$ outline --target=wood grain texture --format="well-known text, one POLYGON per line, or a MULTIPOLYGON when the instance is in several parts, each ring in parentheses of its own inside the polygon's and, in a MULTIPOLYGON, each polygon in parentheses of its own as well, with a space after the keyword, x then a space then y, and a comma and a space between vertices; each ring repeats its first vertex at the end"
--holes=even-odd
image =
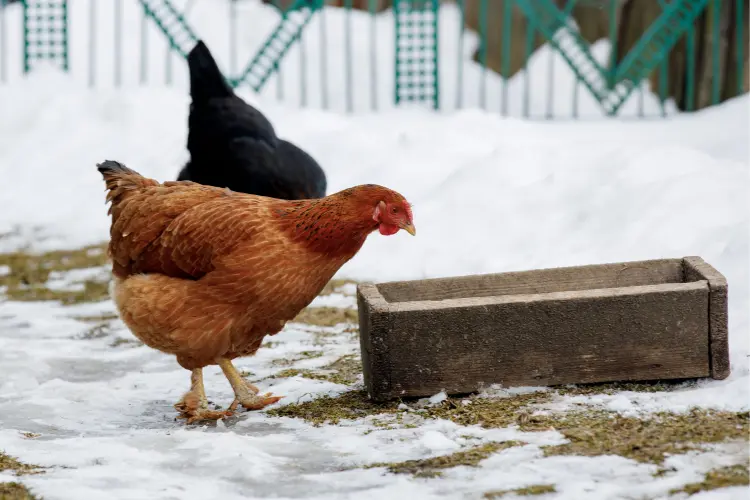
POLYGON ((429 279, 418 281, 385 283, 377 286, 387 302, 397 302, 421 300, 440 300, 463 297, 483 297, 512 294, 532 294, 645 285, 669 283, 679 283, 683 281, 682 259, 664 259, 650 261, 554 268, 526 271, 458 277, 429 279))
POLYGON ((729 354, 728 335, 728 283, 723 275, 699 257, 690 256, 684 259, 685 281, 692 281, 707 280, 709 289, 709 341, 711 377, 719 380, 727 378, 731 371, 729 354))
POLYGON ((444 390, 451 395, 472 392, 492 383, 507 386, 541 386, 562 384, 706 377, 724 378, 728 372, 728 352, 726 344, 726 280, 700 258, 657 260, 404 282, 359 285, 360 334, 365 384, 371 398, 380 401, 397 397, 428 396, 444 390))

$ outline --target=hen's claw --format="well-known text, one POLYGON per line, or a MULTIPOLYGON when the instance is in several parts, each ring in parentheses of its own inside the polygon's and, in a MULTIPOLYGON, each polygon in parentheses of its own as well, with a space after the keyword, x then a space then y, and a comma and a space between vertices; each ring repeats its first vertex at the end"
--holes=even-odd
POLYGON ((191 424, 204 421, 210 421, 219 420, 233 415, 232 411, 211 410, 202 408, 186 412, 180 413, 177 418, 182 419, 186 419, 186 424, 190 425, 191 424))
POLYGON ((275 403, 285 396, 272 396, 272 393, 269 392, 260 396, 256 394, 247 394, 237 395, 228 410, 234 412, 239 405, 241 405, 248 410, 258 410, 275 403))
POLYGON ((190 424, 202 421, 206 421, 217 420, 231 416, 234 414, 232 410, 210 410, 205 396, 200 393, 200 389, 188 391, 179 402, 173 406, 179 413, 178 418, 187 420, 186 424, 190 424))
POLYGON ((228 380, 235 394, 235 398, 228 410, 233 411, 240 405, 249 410, 259 410, 280 400, 283 396, 271 396, 271 393, 267 393, 262 396, 258 395, 259 389, 255 386, 243 378, 228 358, 217 358, 217 363, 220 367, 228 380))

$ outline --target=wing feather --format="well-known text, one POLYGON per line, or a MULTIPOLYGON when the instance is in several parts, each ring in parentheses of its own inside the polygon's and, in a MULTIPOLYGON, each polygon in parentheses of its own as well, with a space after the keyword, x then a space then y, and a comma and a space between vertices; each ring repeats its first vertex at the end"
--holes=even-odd
MULTIPOLYGON (((172 183, 172 185, 152 186, 134 194, 121 204, 118 216, 113 222, 110 233, 110 253, 114 261, 124 274, 143 272, 159 272, 168 276, 181 277, 192 273, 168 261, 163 262, 163 267, 159 267, 164 245, 162 241, 165 232, 179 220, 198 225, 203 218, 200 207, 216 199, 228 197, 223 189, 202 186, 191 183, 172 183)), ((192 271, 201 272, 194 266, 188 266, 192 271)), ((173 244, 175 240, 165 239, 173 244)))

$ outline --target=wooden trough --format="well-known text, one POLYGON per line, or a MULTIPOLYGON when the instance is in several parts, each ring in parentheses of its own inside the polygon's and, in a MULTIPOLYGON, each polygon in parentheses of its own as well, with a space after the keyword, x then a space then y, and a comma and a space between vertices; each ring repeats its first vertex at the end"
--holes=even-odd
POLYGON ((365 386, 372 400, 382 401, 399 397, 429 396, 444 390, 449 394, 471 393, 493 383, 507 386, 541 386, 603 382, 710 377, 721 380, 729 375, 727 296, 727 283, 724 277, 700 257, 678 258, 423 280, 359 285, 358 290, 360 337, 365 386))

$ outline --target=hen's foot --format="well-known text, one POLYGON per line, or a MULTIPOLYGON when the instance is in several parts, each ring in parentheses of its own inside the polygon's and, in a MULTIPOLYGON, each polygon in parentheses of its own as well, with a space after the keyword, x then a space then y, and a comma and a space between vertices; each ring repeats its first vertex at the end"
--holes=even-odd
POLYGON ((233 415, 233 411, 229 410, 222 411, 218 410, 209 410, 208 404, 203 383, 202 368, 192 370, 191 377, 191 388, 174 407, 180 414, 177 418, 186 419, 188 424, 208 420, 218 420, 233 415))
POLYGON ((255 386, 243 378, 233 365, 230 360, 223 358, 219 358, 217 362, 230 383, 235 394, 235 398, 228 410, 233 411, 240 405, 249 410, 256 410, 261 409, 280 400, 284 396, 271 396, 271 392, 259 396, 259 389, 255 386))
POLYGON ((249 410, 258 410, 277 402, 284 397, 282 396, 272 396, 271 392, 261 395, 256 394, 258 393, 237 394, 229 409, 230 412, 235 411, 238 405, 240 405, 249 410))
POLYGON ((180 401, 173 406, 178 410, 179 414, 177 418, 186 419, 186 424, 191 424, 202 421, 209 421, 222 419, 233 415, 232 409, 226 410, 213 410, 209 409, 207 400, 196 392, 190 391, 184 395, 180 401))

